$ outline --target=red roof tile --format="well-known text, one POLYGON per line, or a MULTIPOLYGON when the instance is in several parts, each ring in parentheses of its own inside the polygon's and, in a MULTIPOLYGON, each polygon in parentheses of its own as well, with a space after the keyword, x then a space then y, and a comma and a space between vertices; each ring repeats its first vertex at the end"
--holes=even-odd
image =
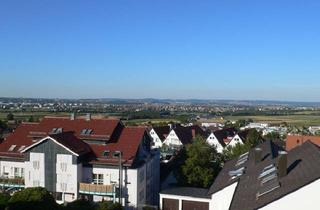
MULTIPOLYGON (((0 144, 0 156, 10 158, 23 157, 19 150, 23 146, 27 147, 35 143, 32 141, 34 137, 42 138, 51 135, 61 143, 77 153, 83 150, 87 151, 86 144, 90 147, 94 157, 91 161, 92 163, 111 164, 117 164, 119 159, 111 157, 113 152, 118 150, 122 152, 122 157, 126 164, 130 165, 132 164, 138 150, 140 144, 146 132, 146 127, 129 127, 125 128, 119 120, 111 119, 92 119, 88 121, 81 119, 70 120, 69 118, 45 118, 39 123, 23 123, 0 144), (88 144, 79 139, 83 138, 80 132, 84 129, 92 129, 92 136, 99 139, 105 136, 114 137, 107 141, 106 140, 107 145, 92 144, 88 144), (63 133, 54 135, 50 134, 53 128, 63 128, 63 133), (110 150, 110 155, 107 157, 103 156, 103 151, 110 150), (8 151, 12 145, 17 145, 12 151, 8 151), (66 136, 68 132, 73 132, 72 139, 70 135, 66 136)), ((89 139, 87 134, 84 139, 89 139)))

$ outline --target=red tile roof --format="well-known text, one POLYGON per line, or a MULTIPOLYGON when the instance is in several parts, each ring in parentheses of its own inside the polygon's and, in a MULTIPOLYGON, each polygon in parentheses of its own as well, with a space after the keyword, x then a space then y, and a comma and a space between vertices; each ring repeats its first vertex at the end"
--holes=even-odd
POLYGON ((35 143, 32 141, 34 137, 40 138, 40 139, 50 135, 61 143, 75 152, 82 152, 86 153, 87 151, 86 144, 91 148, 93 158, 89 162, 100 164, 118 164, 118 159, 112 157, 112 152, 117 150, 121 151, 123 155, 122 157, 126 164, 130 165, 132 164, 138 150, 140 144, 146 132, 146 127, 129 127, 125 128, 119 120, 111 119, 92 119, 88 121, 81 119, 70 120, 69 118, 51 118, 45 118, 39 123, 23 123, 0 144, 0 157, 15 158, 17 157, 24 158, 19 149, 22 145, 27 147, 35 143), (92 129, 92 136, 97 139, 102 139, 106 136, 110 137, 110 141, 101 142, 107 145, 99 144, 90 143, 89 145, 80 139, 85 139, 87 143, 91 135, 81 135, 82 129, 92 129), (53 128, 63 128, 63 133, 54 135, 50 133, 53 128), (107 157, 103 156, 103 151, 110 150, 110 155, 107 157), (8 151, 12 145, 17 145, 12 151, 8 151), (69 135, 71 131, 73 134, 69 135))
POLYGON ((23 154, 22 154, 18 151, 21 146, 28 146, 32 144, 32 138, 28 137, 30 131, 35 130, 38 125, 38 123, 22 123, 6 138, 4 140, 0 145, 0 156, 13 157, 23 157, 23 154), (16 146, 12 151, 8 151, 9 149, 12 145, 16 145, 16 146))
POLYGON ((319 146, 320 146, 320 136, 313 136, 295 135, 288 135, 286 141, 286 150, 288 151, 299 145, 301 145, 305 142, 309 140, 313 143, 319 146))
MULTIPOLYGON (((117 142, 112 143, 108 143, 105 147, 105 145, 97 145, 91 144, 90 146, 94 153, 99 163, 103 163, 118 164, 119 161, 118 158, 114 158, 112 157, 112 153, 116 151, 121 151, 122 153, 122 159, 124 160, 125 164, 129 164, 130 165, 133 163, 141 141, 146 133, 146 128, 144 127, 128 127, 123 129, 119 138, 117 142), (104 151, 109 151, 109 155, 107 157, 102 155, 104 151)), ((98 162, 94 161, 92 162, 96 163, 98 162)))

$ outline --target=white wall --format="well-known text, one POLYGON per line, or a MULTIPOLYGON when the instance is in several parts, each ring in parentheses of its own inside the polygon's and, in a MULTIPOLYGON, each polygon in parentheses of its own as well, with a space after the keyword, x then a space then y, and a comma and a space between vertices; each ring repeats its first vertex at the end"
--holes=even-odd
POLYGON ((238 183, 237 181, 236 183, 229 185, 231 186, 226 187, 219 191, 213 194, 211 200, 209 209, 214 210, 228 210, 230 206, 236 187, 238 183))
POLYGON ((227 146, 232 146, 233 147, 237 145, 235 144, 244 144, 244 143, 240 136, 238 134, 234 136, 227 146))
POLYGON ((158 135, 157 134, 153 128, 149 133, 151 137, 154 144, 151 148, 154 149, 154 148, 158 148, 162 147, 162 142, 158 135))
POLYGON ((19 173, 21 176, 21 170, 23 169, 25 174, 25 166, 24 162, 20 162, 6 161, 0 161, 0 176, 5 176, 5 172, 6 173, 8 178, 15 178, 14 172, 14 168, 18 168, 19 173))
POLYGON ((56 191, 58 192, 69 193, 73 193, 74 195, 75 196, 70 196, 66 195, 64 199, 63 197, 62 200, 64 200, 68 202, 70 202, 77 198, 78 190, 78 183, 77 185, 78 177, 78 167, 76 164, 72 164, 72 155, 62 154, 57 154, 56 169, 57 176, 56 191))
POLYGON ((222 153, 224 148, 223 147, 213 133, 211 133, 208 137, 206 141, 209 145, 214 146, 215 146, 218 153, 222 153))
POLYGON ((26 161, 25 164, 25 187, 35 187, 39 186, 44 187, 45 185, 45 157, 43 153, 35 153, 31 152, 30 155, 30 161, 26 161))
MULTIPOLYGON (((136 169, 129 169, 125 170, 123 167, 123 176, 122 181, 123 179, 122 187, 127 188, 122 191, 123 195, 129 194, 128 195, 128 201, 130 202, 128 205, 136 206, 138 201, 137 194, 138 190, 143 186, 137 183, 137 176, 138 170, 136 169), (124 182, 126 181, 131 184, 129 184, 125 187, 126 183, 124 182)), ((110 185, 114 183, 119 183, 119 169, 117 168, 85 168, 84 166, 83 170, 84 172, 83 181, 91 180, 92 181, 91 177, 92 173, 97 174, 103 174, 103 184, 106 185, 110 185)), ((102 196, 94 196, 94 201, 100 201, 102 198, 102 196)), ((123 203, 124 205, 125 201, 123 198, 123 203)))
POLYGON ((182 210, 182 202, 183 200, 188 201, 205 202, 209 203, 211 200, 211 199, 191 197, 187 196, 183 196, 167 194, 160 194, 160 200, 159 209, 162 209, 163 205, 162 200, 163 202, 163 198, 170 199, 174 199, 179 200, 179 210, 182 210))
POLYGON ((183 145, 181 141, 179 139, 174 130, 171 130, 167 137, 166 138, 163 143, 169 146, 181 146, 183 145))
POLYGON ((319 179, 308 185, 303 187, 296 191, 290 194, 289 194, 282 198, 271 203, 264 207, 260 208, 260 210, 273 210, 277 209, 282 210, 303 210, 301 209, 310 210, 316 210, 320 209, 319 206, 319 195, 320 183, 320 179, 319 179))

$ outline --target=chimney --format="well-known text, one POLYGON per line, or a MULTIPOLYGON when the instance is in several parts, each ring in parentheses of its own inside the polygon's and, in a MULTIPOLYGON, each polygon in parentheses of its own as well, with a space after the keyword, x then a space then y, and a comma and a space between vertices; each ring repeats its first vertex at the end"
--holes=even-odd
POLYGON ((262 149, 260 148, 255 148, 254 150, 254 154, 255 164, 257 164, 261 161, 262 157, 262 149))
POLYGON ((196 135, 195 128, 192 128, 192 136, 194 139, 196 135))
POLYGON ((277 159, 278 167, 278 174, 280 178, 286 176, 287 174, 287 154, 289 154, 285 151, 279 151, 278 154, 278 161, 277 159))
POLYGON ((170 124, 168 124, 170 132, 173 128, 173 126, 170 122, 170 124))
POLYGON ((91 119, 91 115, 92 114, 88 113, 86 115, 86 121, 90 121, 91 119))
POLYGON ((70 120, 75 120, 75 113, 71 113, 70 118, 70 120))

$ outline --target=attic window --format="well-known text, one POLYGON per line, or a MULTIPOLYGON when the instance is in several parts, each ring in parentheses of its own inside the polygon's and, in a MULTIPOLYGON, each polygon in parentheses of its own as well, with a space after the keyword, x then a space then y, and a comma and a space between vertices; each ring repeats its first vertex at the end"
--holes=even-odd
POLYGON ((84 129, 81 131, 81 135, 90 135, 92 133, 92 129, 84 129))
POLYGON ((11 145, 9 149, 7 150, 9 151, 13 151, 16 147, 16 145, 11 145))
POLYGON ((109 156, 110 152, 109 150, 104 150, 106 151, 103 151, 102 155, 105 157, 109 156))
POLYGON ((23 148, 24 150, 26 146, 24 145, 23 145, 18 149, 19 152, 23 150, 23 148))
POLYGON ((51 133, 55 134, 62 133, 63 129, 61 128, 53 128, 51 132, 51 133))

